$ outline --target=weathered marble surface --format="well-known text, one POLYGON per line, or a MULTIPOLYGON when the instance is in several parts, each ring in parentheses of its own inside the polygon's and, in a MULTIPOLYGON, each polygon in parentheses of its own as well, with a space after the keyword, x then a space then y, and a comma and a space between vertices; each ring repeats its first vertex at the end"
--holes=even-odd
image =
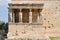
MULTIPOLYGON (((43 9, 41 13, 42 13, 42 17, 43 25, 19 25, 15 24, 17 25, 11 25, 10 23, 9 28, 8 37, 13 37, 11 36, 16 37, 16 29, 18 31, 17 34, 18 32, 18 37, 32 37, 30 38, 35 37, 35 38, 40 37, 50 37, 51 36, 56 37, 60 37, 60 1, 56 0, 58 1, 12 1, 11 5, 12 4, 28 4, 26 3, 31 4, 33 3, 34 5, 34 3, 37 4, 43 3, 44 4, 43 9), (26 32, 26 33, 25 34, 25 32, 26 32)), ((14 23, 13 22, 13 24, 14 24, 14 23)))

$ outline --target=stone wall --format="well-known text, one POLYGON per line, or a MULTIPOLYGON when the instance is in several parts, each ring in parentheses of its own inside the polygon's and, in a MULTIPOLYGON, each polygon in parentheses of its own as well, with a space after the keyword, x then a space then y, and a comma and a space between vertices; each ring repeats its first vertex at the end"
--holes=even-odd
POLYGON ((60 32, 59 28, 60 30, 60 18, 59 20, 60 14, 60 2, 59 4, 60 1, 47 1, 44 3, 44 7, 42 11, 43 19, 43 26, 46 27, 46 31, 48 32, 51 31, 49 32, 53 31, 54 32, 55 30, 56 34, 58 32, 60 32))

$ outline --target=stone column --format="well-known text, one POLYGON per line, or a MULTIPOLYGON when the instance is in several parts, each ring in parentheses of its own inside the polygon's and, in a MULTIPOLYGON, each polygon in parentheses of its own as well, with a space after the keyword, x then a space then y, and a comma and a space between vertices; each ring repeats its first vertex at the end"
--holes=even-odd
POLYGON ((22 11, 21 10, 23 9, 20 9, 19 16, 19 22, 22 23, 22 11))
POLYGON ((12 9, 9 9, 9 22, 12 22, 12 9))
POLYGON ((42 23, 42 12, 40 10, 39 15, 39 23, 42 23))
POLYGON ((15 19, 15 15, 13 11, 12 16, 12 20, 14 24, 15 19))
POLYGON ((40 23, 42 22, 42 16, 41 11, 39 11, 38 16, 38 21, 37 19, 38 23, 40 23))
POLYGON ((39 13, 40 14, 38 11, 37 20, 38 24, 40 22, 39 18, 40 19, 39 13))
POLYGON ((30 9, 29 16, 29 23, 32 23, 32 9, 30 9))

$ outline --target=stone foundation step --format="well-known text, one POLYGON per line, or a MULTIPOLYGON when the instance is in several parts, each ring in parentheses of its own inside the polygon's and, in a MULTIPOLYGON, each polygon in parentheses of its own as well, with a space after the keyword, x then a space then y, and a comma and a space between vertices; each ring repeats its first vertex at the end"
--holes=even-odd
POLYGON ((25 38, 27 39, 23 38, 17 38, 19 39, 14 38, 16 39, 4 39, 7 40, 50 40, 48 39, 43 39, 45 38, 39 39, 35 39, 25 38))

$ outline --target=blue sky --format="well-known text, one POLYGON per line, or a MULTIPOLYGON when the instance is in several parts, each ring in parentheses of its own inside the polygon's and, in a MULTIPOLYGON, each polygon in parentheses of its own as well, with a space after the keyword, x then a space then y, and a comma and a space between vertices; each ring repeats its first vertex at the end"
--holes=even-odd
POLYGON ((0 20, 6 22, 8 22, 8 3, 12 1, 10 0, 0 0, 0 20))

